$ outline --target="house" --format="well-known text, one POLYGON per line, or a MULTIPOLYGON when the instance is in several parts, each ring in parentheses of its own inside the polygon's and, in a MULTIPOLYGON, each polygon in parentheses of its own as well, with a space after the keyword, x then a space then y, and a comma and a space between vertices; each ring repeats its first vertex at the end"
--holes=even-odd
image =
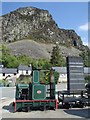
POLYGON ((67 68, 65 67, 52 67, 53 69, 54 70, 59 73, 58 83, 63 82, 67 82, 67 68))
POLYGON ((86 76, 90 75, 90 67, 84 67, 84 72, 85 76, 86 76))
POLYGON ((17 69, 15 68, 1 68, 0 75, 1 80, 2 79, 6 79, 10 77, 18 75, 17 74, 17 69))
POLYGON ((16 79, 20 77, 20 75, 25 75, 26 76, 31 75, 32 69, 31 65, 27 66, 28 65, 19 65, 19 67, 17 68, 4 68, 2 65, 0 68, 0 80, 7 80, 8 82, 9 83, 13 85, 14 86, 16 82, 16 79))
POLYGON ((15 86, 17 75, 17 69, 15 68, 2 68, 0 72, 0 79, 2 80, 6 80, 7 83, 13 85, 11 86, 15 86))
MULTIPOLYGON (((67 67, 52 67, 53 69, 54 70, 59 73, 59 77, 58 81, 59 83, 62 82, 67 82, 67 67)), ((84 76, 90 75, 90 67, 84 67, 84 76)))
POLYGON ((21 75, 31 75, 32 69, 31 65, 27 66, 28 65, 19 65, 19 67, 17 68, 0 68, 0 77, 1 81, 3 79, 9 79, 11 77, 16 77, 17 78, 21 75))
POLYGON ((19 65, 18 69, 17 70, 18 72, 17 77, 19 77, 21 75, 27 75, 25 76, 31 75, 32 71, 32 66, 30 64, 29 66, 25 65, 19 65))

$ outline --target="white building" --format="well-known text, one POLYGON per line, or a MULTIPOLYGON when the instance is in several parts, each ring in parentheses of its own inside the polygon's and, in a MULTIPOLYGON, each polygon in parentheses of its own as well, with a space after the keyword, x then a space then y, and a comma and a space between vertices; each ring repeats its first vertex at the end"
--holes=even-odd
POLYGON ((58 83, 63 82, 67 82, 67 71, 66 67, 53 67, 54 70, 59 73, 58 83))
POLYGON ((23 65, 19 65, 19 67, 17 68, 6 68, 0 67, 0 80, 8 80, 8 82, 11 82, 15 84, 13 85, 15 85, 17 77, 18 79, 20 75, 27 75, 25 76, 31 75, 32 69, 31 65, 29 66, 23 65))
MULTIPOLYGON (((59 77, 58 81, 59 83, 62 82, 67 82, 67 67, 52 67, 55 71, 59 73, 59 77)), ((84 76, 90 75, 90 67, 84 67, 84 76)))
POLYGON ((15 77, 17 77, 17 69, 15 68, 1 68, 0 77, 2 79, 6 79, 10 78, 14 76, 15 77))
POLYGON ((17 74, 17 78, 21 75, 31 75, 32 69, 31 65, 27 66, 28 65, 19 65, 18 70, 17 68, 18 73, 17 74))

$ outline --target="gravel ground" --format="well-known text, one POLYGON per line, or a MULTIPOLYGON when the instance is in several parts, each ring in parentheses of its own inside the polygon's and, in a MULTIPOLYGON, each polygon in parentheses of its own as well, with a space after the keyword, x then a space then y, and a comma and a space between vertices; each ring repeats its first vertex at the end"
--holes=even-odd
MULTIPOLYGON (((68 109, 58 109, 54 111, 54 110, 41 111, 37 110, 39 111, 24 112, 16 112, 14 113, 12 105, 12 103, 14 99, 13 97, 12 99, 12 95, 10 99, 9 96, 7 99, 0 101, 0 108, 2 108, 2 112, 0 110, 0 117, 2 113, 2 119, 3 118, 86 118, 90 117, 89 115, 90 111, 90 108, 85 108, 87 107, 83 108, 72 108, 71 110, 71 107, 68 111, 68 109)), ((57 90, 61 90, 64 89, 65 91, 66 87, 66 83, 60 83, 62 84, 58 84, 56 87, 57 90)), ((3 89, 4 91, 4 88, 3 89)))
POLYGON ((10 100, 8 101, 5 102, 5 101, 1 104, 3 104, 2 113, 2 118, 85 118, 89 117, 90 108, 89 110, 89 108, 85 108, 81 109, 77 108, 73 109, 75 108, 67 110, 65 109, 57 109, 56 111, 52 110, 44 111, 38 111, 24 112, 17 112, 13 113, 13 108, 11 102, 12 104, 12 100, 10 100))
MULTIPOLYGON (((53 46, 55 45, 53 44, 48 44, 38 43, 32 40, 20 40, 22 41, 18 41, 13 43, 8 44, 8 47, 11 48, 13 54, 18 55, 22 54, 26 54, 34 58, 43 58, 50 59, 51 54, 53 46)), ((68 48, 70 47, 60 46, 60 52, 64 55, 62 56, 73 55, 78 56, 80 52, 79 50, 74 48, 75 47, 68 48)))
POLYGON ((10 101, 5 101, 1 104, 3 104, 2 113, 2 117, 5 118, 81 118, 88 117, 90 109, 86 108, 82 109, 68 109, 70 110, 62 109, 57 109, 56 111, 52 110, 44 111, 38 111, 24 112, 17 112, 13 113, 13 108, 11 102, 12 104, 12 100, 8 100, 10 101))
MULTIPOLYGON (((45 48, 45 44, 41 44, 31 40, 24 40, 16 42, 15 42, 8 45, 9 47, 10 49, 11 47, 12 53, 16 55, 25 54, 32 57, 33 58, 44 58, 49 59, 50 57, 50 55, 46 47, 45 48)), ((50 48, 49 49, 50 52, 52 48, 52 45, 49 45, 50 48)))

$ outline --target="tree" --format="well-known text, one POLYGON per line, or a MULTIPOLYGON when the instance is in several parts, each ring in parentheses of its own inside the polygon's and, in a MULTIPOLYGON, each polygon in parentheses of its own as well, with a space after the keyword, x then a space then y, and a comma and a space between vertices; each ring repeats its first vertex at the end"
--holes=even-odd
POLYGON ((4 55, 2 59, 4 60, 2 62, 5 67, 9 68, 13 68, 18 67, 19 63, 16 57, 12 55, 6 55, 8 56, 4 55))
POLYGON ((90 51, 84 50, 80 53, 80 56, 83 58, 84 64, 85 67, 90 67, 90 51))
POLYGON ((2 55, 10 55, 10 49, 6 46, 3 44, 1 45, 2 55))
POLYGON ((90 83, 90 75, 86 76, 85 77, 85 81, 86 83, 90 83))
POLYGON ((52 66, 64 66, 65 65, 65 61, 61 54, 60 53, 59 45, 57 43, 56 46, 53 47, 52 53, 51 57, 50 62, 52 66))
POLYGON ((38 67, 42 69, 50 69, 50 61, 45 59, 39 59, 38 62, 38 67))
POLYGON ((54 72, 54 79, 56 84, 57 84, 59 77, 59 73, 55 71, 54 72))
POLYGON ((31 64, 32 59, 28 56, 24 54, 20 55, 17 57, 17 60, 19 61, 19 65, 20 64, 28 65, 31 64))

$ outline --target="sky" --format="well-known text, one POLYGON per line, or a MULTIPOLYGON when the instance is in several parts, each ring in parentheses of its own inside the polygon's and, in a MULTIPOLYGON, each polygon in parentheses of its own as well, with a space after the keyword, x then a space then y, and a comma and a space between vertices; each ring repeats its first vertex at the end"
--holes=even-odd
MULTIPOLYGON (((12 0, 12 2, 89 2, 89 0, 12 0)), ((1 0, 1 2, 11 2, 11 0, 1 0)))
POLYGON ((71 29, 75 30, 77 34, 81 37, 82 40, 85 45, 88 45, 88 2, 2 2, 2 14, 5 14, 17 9, 17 8, 21 7, 25 7, 29 6, 36 7, 42 9, 48 10, 49 12, 50 13, 57 24, 59 28, 70 29, 71 29))

